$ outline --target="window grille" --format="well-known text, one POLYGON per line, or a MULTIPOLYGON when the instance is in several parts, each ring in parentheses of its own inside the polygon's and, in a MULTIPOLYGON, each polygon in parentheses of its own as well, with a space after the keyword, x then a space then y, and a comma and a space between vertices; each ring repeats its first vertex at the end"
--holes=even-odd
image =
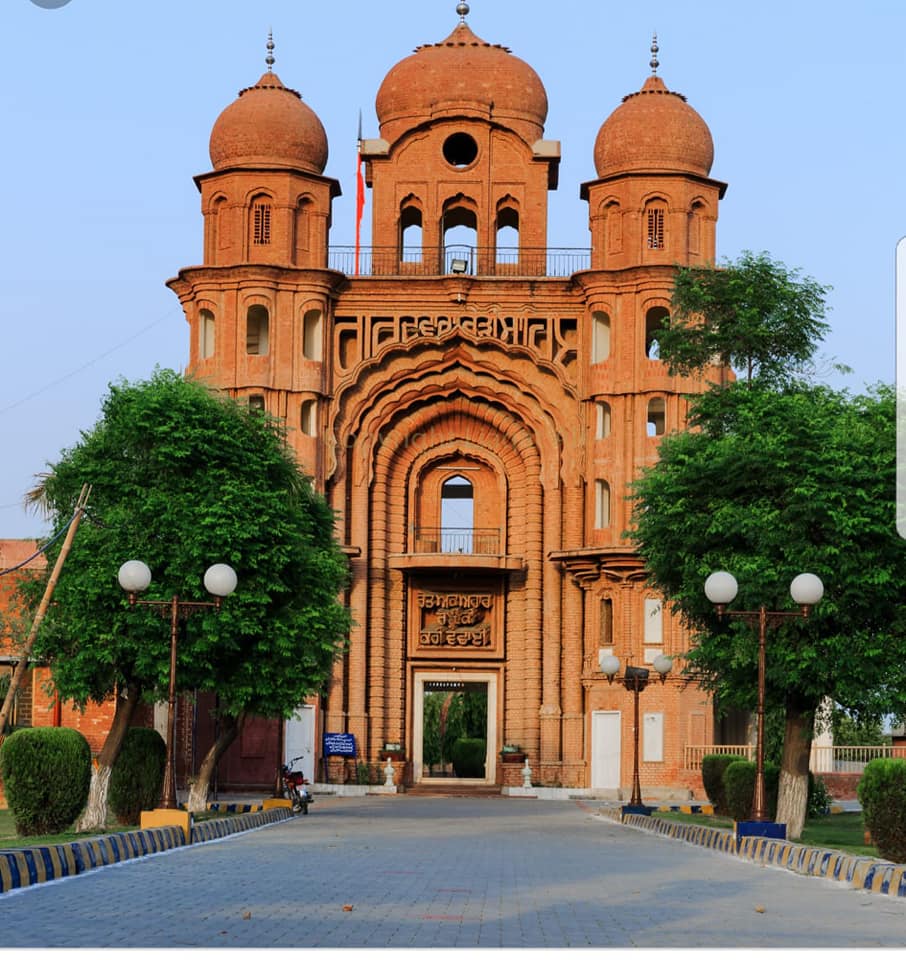
POLYGON ((268 245, 271 241, 271 207, 269 203, 254 203, 253 214, 253 241, 255 245, 268 245))
POLYGON ((647 217, 647 245, 649 249, 665 249, 665 221, 663 208, 659 207, 649 207, 647 217))

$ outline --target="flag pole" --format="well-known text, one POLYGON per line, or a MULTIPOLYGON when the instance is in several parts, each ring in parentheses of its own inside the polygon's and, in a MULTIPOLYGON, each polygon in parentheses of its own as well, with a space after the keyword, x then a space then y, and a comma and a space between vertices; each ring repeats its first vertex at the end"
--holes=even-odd
POLYGON ((358 121, 356 176, 356 206, 354 275, 358 276, 360 271, 360 242, 362 214, 365 200, 364 192, 365 188, 362 172, 362 158, 361 154, 362 142, 362 114, 360 109, 358 121))

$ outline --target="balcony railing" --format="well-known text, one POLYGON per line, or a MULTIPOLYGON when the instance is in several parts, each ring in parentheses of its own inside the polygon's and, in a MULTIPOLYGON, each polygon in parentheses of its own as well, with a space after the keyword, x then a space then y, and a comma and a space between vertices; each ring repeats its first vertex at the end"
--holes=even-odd
POLYGON ((455 274, 476 276, 537 277, 566 277, 590 267, 590 248, 530 248, 506 247, 490 248, 461 245, 451 245, 438 250, 430 250, 419 247, 396 247, 380 246, 360 248, 357 264, 355 246, 333 246, 329 248, 328 267, 350 276, 433 276, 455 274))
POLYGON ((500 551, 500 530, 495 528, 424 527, 418 527, 415 532, 415 553, 439 553, 485 555, 498 555, 500 551))

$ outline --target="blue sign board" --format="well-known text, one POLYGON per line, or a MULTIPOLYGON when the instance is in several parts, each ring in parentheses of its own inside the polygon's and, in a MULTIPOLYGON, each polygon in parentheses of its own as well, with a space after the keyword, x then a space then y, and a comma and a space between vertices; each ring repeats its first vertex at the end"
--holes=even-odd
POLYGON ((341 733, 325 733, 323 736, 323 754, 325 757, 332 756, 343 756, 356 757, 356 752, 355 736, 353 734, 341 733))

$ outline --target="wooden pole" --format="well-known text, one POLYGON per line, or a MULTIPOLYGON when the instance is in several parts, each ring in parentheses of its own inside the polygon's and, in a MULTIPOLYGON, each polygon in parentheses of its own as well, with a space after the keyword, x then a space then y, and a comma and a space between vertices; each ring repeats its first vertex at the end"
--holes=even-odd
POLYGON ((28 666, 28 657, 36 639, 38 630, 45 615, 66 558, 69 552, 92 488, 86 484, 82 488, 73 518, 62 546, 27 638, 22 648, 20 659, 10 681, 9 687, 0 712, 0 743, 3 739, 3 733, 11 711, 14 697, 28 666))

